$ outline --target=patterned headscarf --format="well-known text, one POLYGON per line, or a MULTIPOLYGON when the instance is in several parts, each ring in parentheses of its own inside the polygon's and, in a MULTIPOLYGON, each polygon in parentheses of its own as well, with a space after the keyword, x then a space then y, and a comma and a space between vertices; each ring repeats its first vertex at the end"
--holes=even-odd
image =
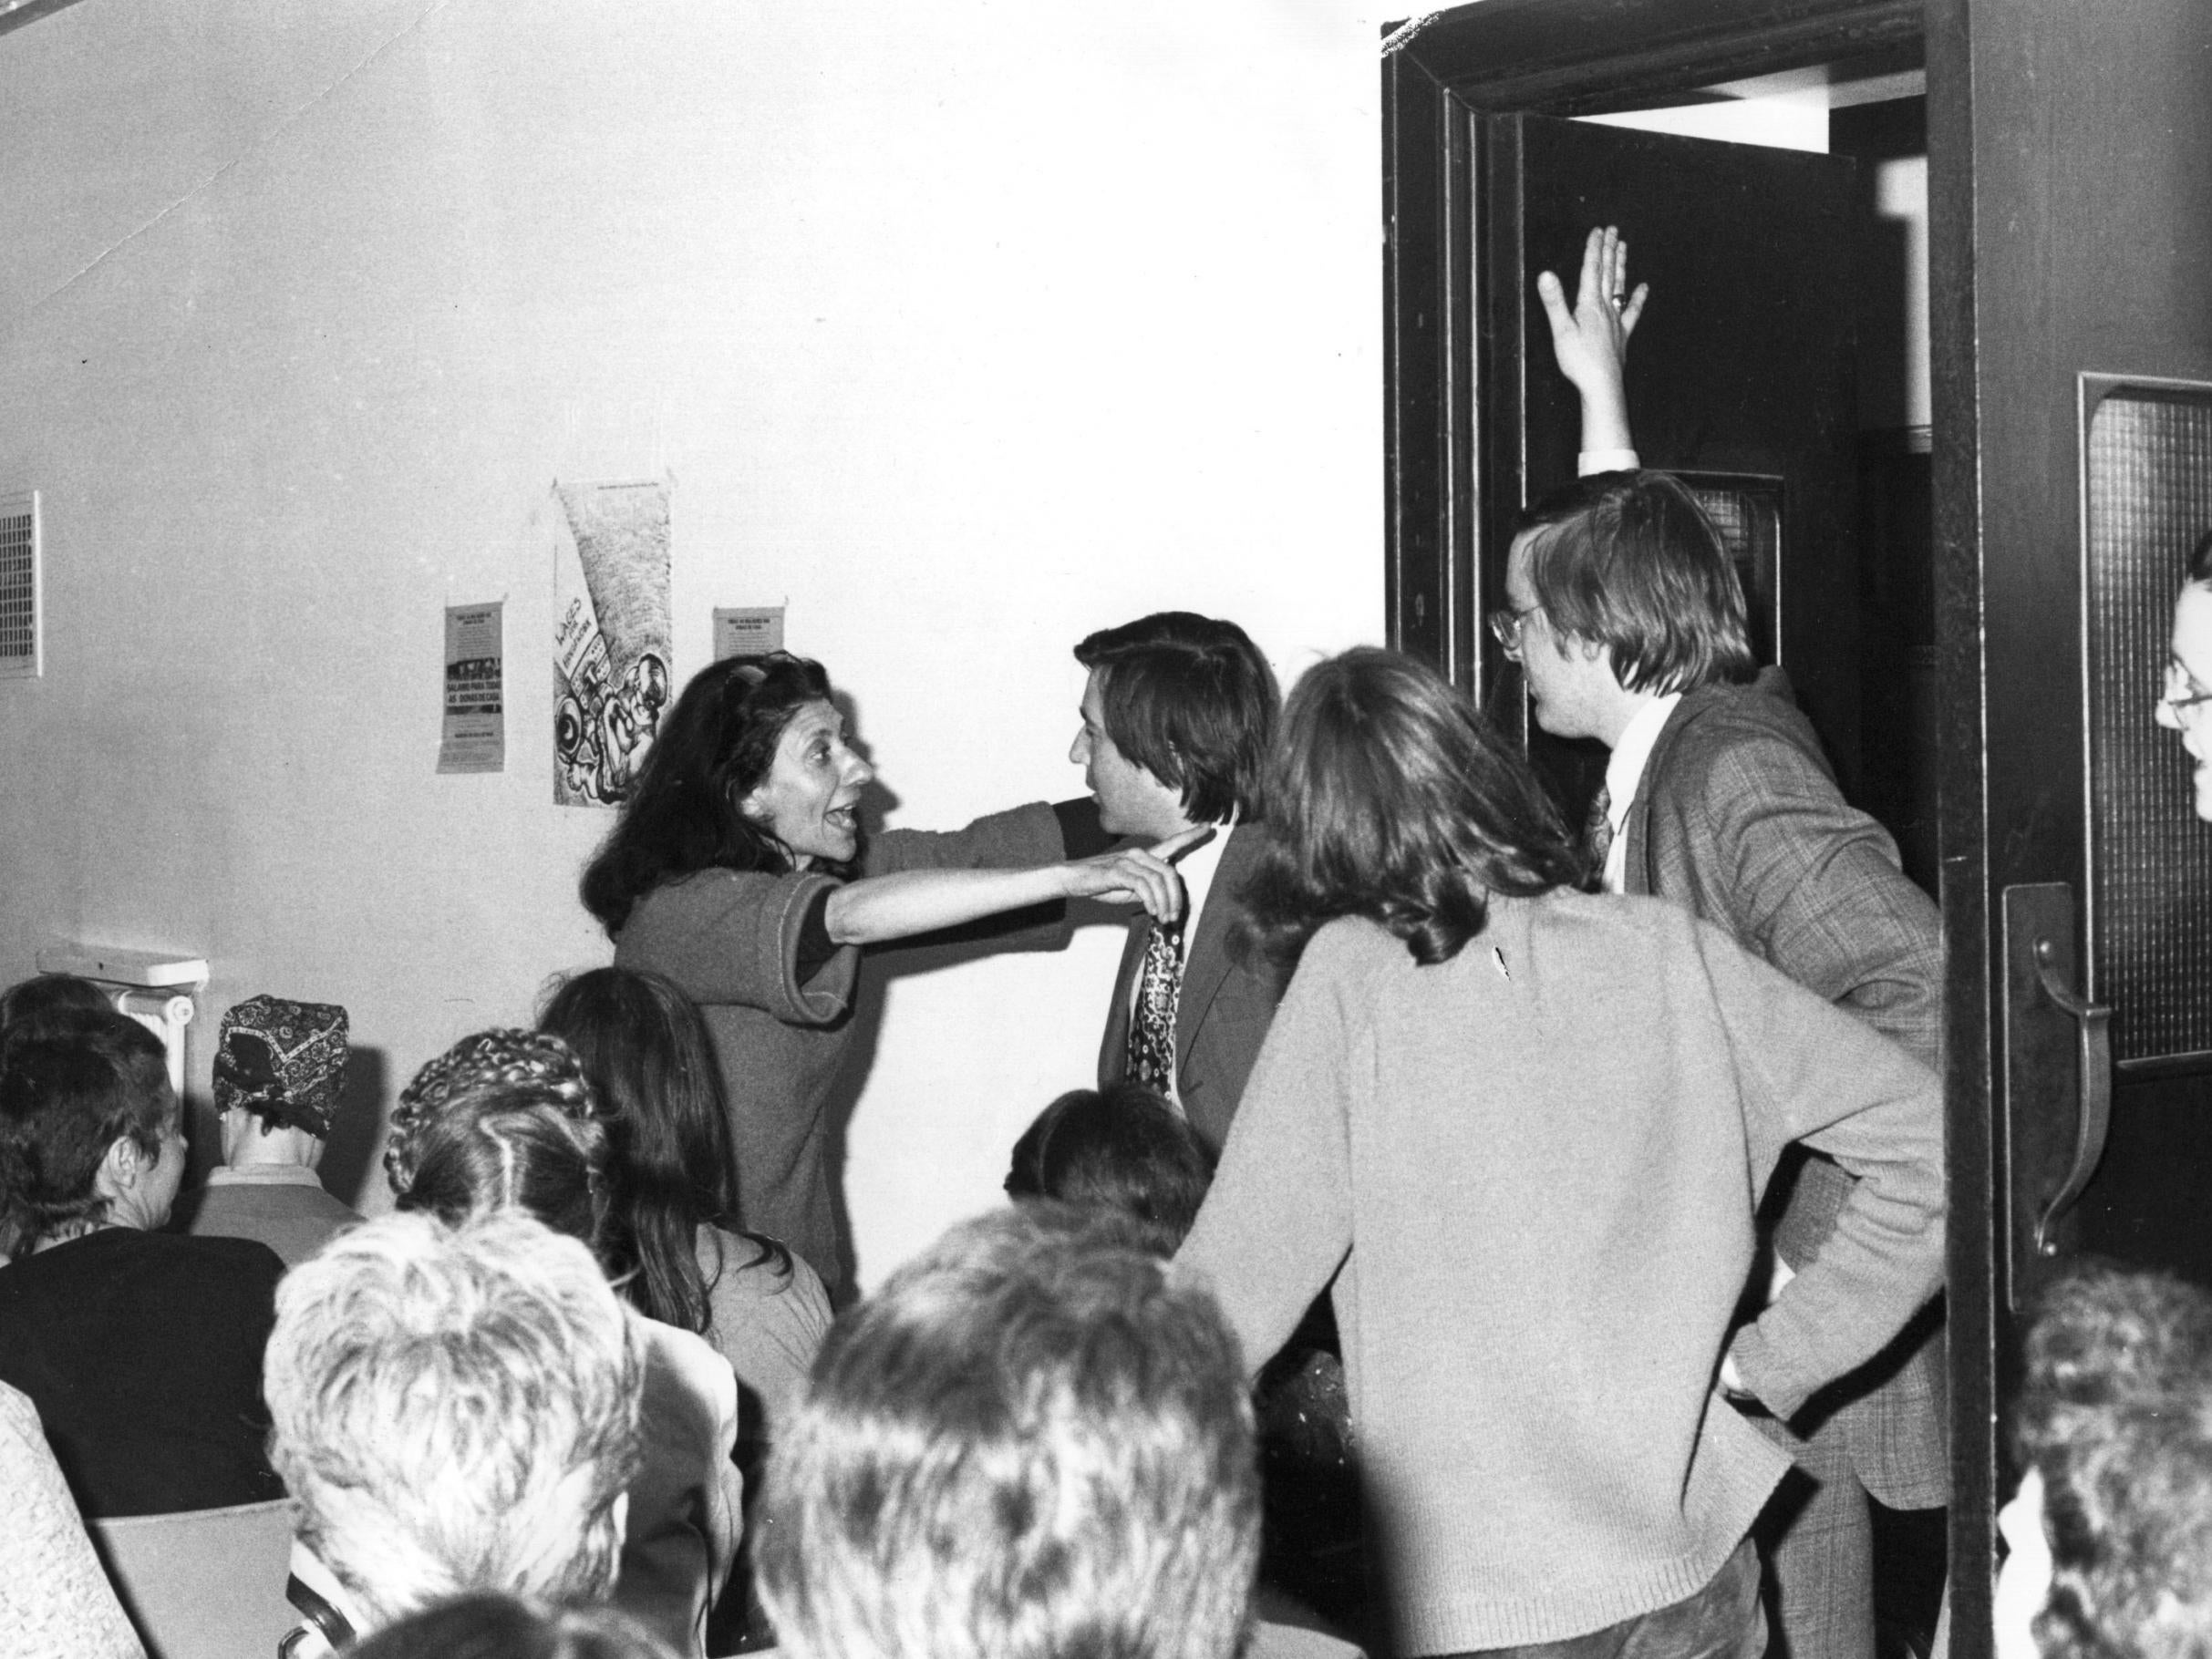
POLYGON ((347 1012, 341 1005, 305 1003, 262 994, 233 1005, 223 1016, 213 1069, 213 1097, 218 1111, 249 1110, 270 1125, 299 1128, 326 1139, 343 1087, 349 1054, 347 1012))
POLYGON ((422 1067, 400 1095, 393 1114, 383 1164, 395 1192, 406 1193, 414 1182, 421 1130, 440 1115, 452 1097, 490 1086, 527 1084, 580 1121, 605 1121, 605 1117, 576 1056, 560 1037, 520 1028, 493 1028, 467 1036, 422 1067))

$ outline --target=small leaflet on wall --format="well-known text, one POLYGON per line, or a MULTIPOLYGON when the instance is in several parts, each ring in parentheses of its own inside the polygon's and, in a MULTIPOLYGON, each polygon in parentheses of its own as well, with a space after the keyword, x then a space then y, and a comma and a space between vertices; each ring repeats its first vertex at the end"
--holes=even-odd
POLYGON ((671 653, 669 484, 664 480, 554 485, 554 800, 558 805, 616 806, 626 799, 669 696, 671 653))
POLYGON ((758 659, 784 649, 784 606, 716 608, 713 613, 714 657, 717 662, 733 657, 758 659))
POLYGON ((502 601, 482 604, 445 607, 445 623, 443 729, 436 771, 442 773, 491 773, 504 770, 502 601))

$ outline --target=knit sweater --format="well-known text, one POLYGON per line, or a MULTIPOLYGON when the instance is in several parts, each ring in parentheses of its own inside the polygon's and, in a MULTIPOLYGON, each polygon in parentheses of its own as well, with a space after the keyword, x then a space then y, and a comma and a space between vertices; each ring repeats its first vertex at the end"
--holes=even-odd
POLYGON ((1943 1252, 1940 1091, 1934 1075, 1886 1040, 1742 952, 1716 929, 1662 902, 1564 893, 1492 901, 1489 927, 1448 963, 1420 968, 1400 941, 1365 919, 1339 920, 1310 942, 1254 1073, 1211 1193, 1179 1260, 1211 1281, 1255 1367, 1273 1354, 1332 1273, 1349 1396, 1399 1653, 1419 1655, 1565 1639, 1680 1601, 1710 1581, 1749 1527, 1787 1461, 1715 1393, 1717 1369, 1753 1252, 1753 1210, 1784 1146, 1802 1137, 1862 1177, 1826 1250, 1733 1345, 1748 1386, 1780 1415, 1880 1346, 1940 1282, 1943 1252))
MULTIPOLYGON (((831 1097, 855 1030, 851 1019, 862 952, 843 945, 810 974, 801 964, 801 943, 837 880, 820 873, 775 874, 713 869, 661 885, 640 899, 616 940, 615 964, 665 974, 700 1006, 721 1072, 738 1165, 741 1224, 783 1241, 815 1269, 834 1299, 844 1280, 845 1245, 830 1170, 831 1097)), ((957 832, 891 831, 872 839, 864 853, 864 872, 872 876, 920 869, 1005 869, 1058 862, 1064 844, 1053 809, 1040 803, 983 818, 957 832)))
POLYGON ((7 1520, 0 1529, 0 1652, 14 1655, 67 1655, 71 1659, 144 1659, 144 1647, 116 1598, 47 1443, 36 1408, 26 1395, 0 1382, 0 1492, 6 1495, 7 1520))
POLYGON ((359 1213, 326 1190, 314 1170, 299 1165, 251 1165, 241 1168, 219 1167, 210 1171, 207 1187, 179 1203, 180 1230, 192 1235, 253 1239, 267 1245, 290 1268, 315 1253, 329 1238, 363 1220, 359 1213))
POLYGON ((709 1283, 710 1324, 704 1334, 731 1367, 746 1400, 741 1412, 741 1435, 768 1440, 803 1386, 833 1316, 821 1277, 801 1257, 764 1258, 756 1242, 703 1224, 698 1230, 696 1256, 709 1283))

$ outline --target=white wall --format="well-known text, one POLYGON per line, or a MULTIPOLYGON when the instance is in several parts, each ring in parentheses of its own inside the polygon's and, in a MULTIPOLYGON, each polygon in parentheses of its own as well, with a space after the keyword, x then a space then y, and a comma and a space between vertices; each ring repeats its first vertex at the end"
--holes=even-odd
POLYGON ((1701 103, 1576 118, 1588 123, 1719 141, 1822 153, 1828 152, 1828 101, 1824 87, 1809 84, 1751 96, 1701 103))
POLYGON ((1885 270, 1902 292, 1893 292, 1887 305, 1866 304, 1861 315, 1860 425, 1870 429, 1928 428, 1932 421, 1928 288, 1928 163, 1926 155, 1886 159, 1873 164, 1871 198, 1877 231, 1892 245, 1893 258, 1885 270))
MULTIPOLYGON (((849 690, 904 824, 946 825, 1008 801, 1080 789, 1065 758, 1080 679, 1067 648, 1084 631, 1170 604, 1239 617, 1284 671, 1380 630, 1380 396, 1374 24, 1327 0, 1018 5, 467 0, 84 0, 0 41, 0 484, 42 489, 49 560, 46 678, 0 687, 0 980, 28 973, 38 941, 58 935, 205 953, 215 967, 191 1069, 202 1094, 220 1009, 254 991, 344 1002, 381 1097, 460 1033, 526 1018, 547 974, 605 957, 573 884, 605 819, 549 804, 548 562, 523 531, 553 478, 674 477, 677 673, 705 663, 712 604, 789 601, 791 645, 824 659, 849 690), (507 599, 511 765, 497 778, 435 777, 442 604, 507 599)), ((1090 1067, 1113 944, 1096 935, 1063 955, 1010 957, 898 980, 853 1132, 848 1185, 867 1280, 996 1193, 1006 1146, 1032 1110, 1090 1067)))

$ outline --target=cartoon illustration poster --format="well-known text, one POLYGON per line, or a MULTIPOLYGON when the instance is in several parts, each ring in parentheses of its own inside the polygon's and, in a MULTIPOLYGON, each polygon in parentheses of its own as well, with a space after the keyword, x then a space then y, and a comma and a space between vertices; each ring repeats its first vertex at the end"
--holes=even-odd
POLYGON ((580 806, 616 805, 626 799, 670 694, 671 635, 669 488, 666 480, 555 485, 554 663, 555 803, 580 806))

